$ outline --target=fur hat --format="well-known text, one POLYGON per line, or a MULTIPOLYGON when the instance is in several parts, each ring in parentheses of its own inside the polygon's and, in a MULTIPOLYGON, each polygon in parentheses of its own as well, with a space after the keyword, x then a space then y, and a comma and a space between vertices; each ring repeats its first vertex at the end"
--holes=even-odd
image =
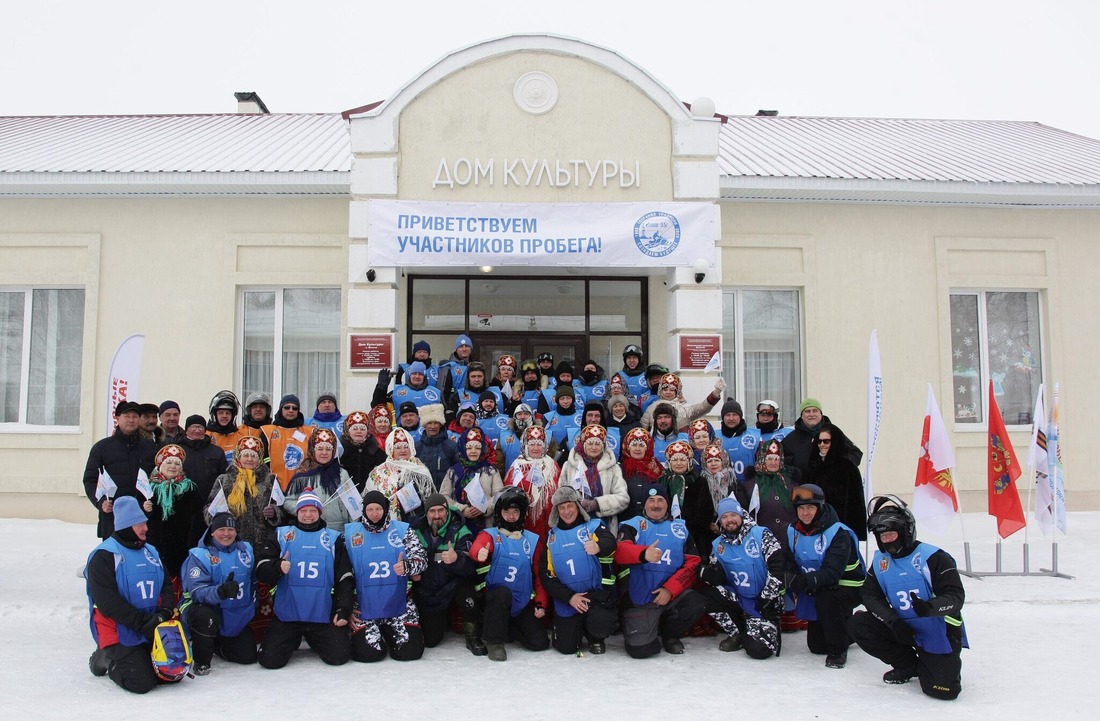
POLYGON ((654 407, 653 417, 654 422, 659 415, 667 415, 672 418, 675 426, 677 415, 675 408, 671 404, 663 402, 659 402, 654 407))
POLYGON ((420 410, 421 425, 426 425, 430 422, 436 422, 442 425, 446 424, 445 415, 445 408, 441 403, 423 405, 420 410))
POLYGON ((576 503, 579 517, 585 522, 591 519, 588 513, 581 504, 582 497, 579 491, 571 486, 563 485, 558 488, 554 493, 552 497, 552 507, 549 515, 548 522, 550 528, 556 527, 560 521, 560 516, 558 510, 558 506, 564 503, 571 502, 576 503))
POLYGON ((136 498, 129 496, 123 496, 116 499, 113 504, 114 530, 121 531, 142 523, 146 523, 148 519, 142 510, 136 498))

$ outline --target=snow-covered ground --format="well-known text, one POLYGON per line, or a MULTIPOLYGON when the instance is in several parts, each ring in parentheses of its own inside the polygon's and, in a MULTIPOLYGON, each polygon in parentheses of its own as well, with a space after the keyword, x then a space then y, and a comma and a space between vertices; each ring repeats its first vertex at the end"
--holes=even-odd
MULTIPOLYGON (((687 654, 634 661, 625 655, 620 638, 611 638, 606 656, 563 656, 552 650, 535 654, 510 645, 506 664, 470 656, 457 634, 413 664, 390 661, 328 668, 306 651, 280 672, 228 664, 216 659, 212 674, 137 697, 89 674, 86 661, 92 649, 83 580, 76 574, 96 542, 93 526, 50 521, 0 519, 0 706, 20 719, 265 718, 346 718, 443 717, 452 720, 487 716, 543 719, 574 717, 664 718, 913 719, 931 711, 940 719, 1032 719, 1048 713, 1059 719, 1095 718, 1100 694, 1095 665, 1100 655, 1100 576, 1091 565, 1100 542, 1100 513, 1069 513, 1070 536, 1060 542, 1060 570, 1077 578, 1025 577, 966 579, 967 597, 964 613, 972 649, 963 652, 963 693, 956 702, 942 702, 923 697, 915 680, 904 686, 886 686, 880 679, 886 667, 853 646, 845 670, 831 670, 805 649, 805 634, 785 635, 782 657, 763 661, 717 651, 718 638, 686 638, 687 654)), ((979 513, 965 516, 974 571, 993 570, 992 519, 979 513)), ((924 538, 947 549, 964 565, 959 521, 945 538, 924 538)), ((1050 568, 1050 542, 1032 536, 1032 569, 1050 568)), ((1021 570, 1022 532, 1005 544, 1005 570, 1021 570)))

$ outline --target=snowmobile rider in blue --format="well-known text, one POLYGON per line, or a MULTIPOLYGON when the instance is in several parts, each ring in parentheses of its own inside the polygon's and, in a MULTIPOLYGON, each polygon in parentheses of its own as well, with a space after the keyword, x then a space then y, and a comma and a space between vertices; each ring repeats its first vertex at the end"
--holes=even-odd
POLYGON ((851 636, 865 652, 892 666, 882 677, 886 684, 904 684, 914 677, 918 678, 923 693, 936 699, 953 700, 961 693, 961 649, 968 646, 961 614, 965 593, 954 558, 944 550, 917 540, 915 518, 904 502, 893 495, 874 497, 869 503, 868 530, 875 535, 878 549, 873 558, 862 592, 862 601, 867 610, 856 613, 847 624, 851 636))

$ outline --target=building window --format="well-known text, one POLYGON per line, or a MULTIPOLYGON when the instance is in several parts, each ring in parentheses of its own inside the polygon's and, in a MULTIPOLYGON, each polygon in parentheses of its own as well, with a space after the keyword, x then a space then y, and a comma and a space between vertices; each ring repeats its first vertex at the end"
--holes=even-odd
POLYGON ((0 291, 0 422, 40 426, 79 426, 84 317, 84 289, 21 289, 5 288, 0 291))
POLYGON ((995 397, 1007 425, 1029 425, 1038 387, 1042 383, 1041 360, 1039 294, 1035 292, 989 291, 956 291, 950 297, 954 414, 955 423, 980 424, 985 422, 985 397, 989 379, 993 381, 995 397))
POLYGON ((242 335, 241 370, 242 404, 252 392, 270 393, 274 407, 282 395, 293 394, 299 396, 305 416, 312 415, 315 400, 322 391, 338 391, 340 370, 341 292, 339 288, 288 288, 284 289, 249 289, 242 292, 242 335))
POLYGON ((723 291, 723 374, 728 386, 726 393, 740 401, 747 415, 745 420, 751 427, 755 421, 753 411, 760 400, 771 399, 779 404, 785 425, 793 424, 801 397, 801 354, 799 293, 794 290, 737 289, 723 291))

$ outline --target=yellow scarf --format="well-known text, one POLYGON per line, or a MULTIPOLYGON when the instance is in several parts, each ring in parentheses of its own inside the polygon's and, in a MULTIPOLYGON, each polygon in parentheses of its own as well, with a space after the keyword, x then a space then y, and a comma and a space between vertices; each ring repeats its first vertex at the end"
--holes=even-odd
POLYGON ((246 507, 245 502, 247 497, 255 497, 256 478, 252 469, 238 468, 236 480, 228 497, 227 502, 231 513, 236 517, 240 517, 245 513, 246 507))

